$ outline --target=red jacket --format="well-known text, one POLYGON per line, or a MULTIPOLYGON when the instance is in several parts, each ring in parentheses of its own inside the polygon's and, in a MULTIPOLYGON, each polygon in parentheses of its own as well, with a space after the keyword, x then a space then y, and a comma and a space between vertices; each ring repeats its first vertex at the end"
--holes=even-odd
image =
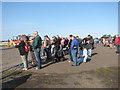
POLYGON ((115 45, 119 45, 120 43, 120 37, 117 37, 115 41, 115 45))

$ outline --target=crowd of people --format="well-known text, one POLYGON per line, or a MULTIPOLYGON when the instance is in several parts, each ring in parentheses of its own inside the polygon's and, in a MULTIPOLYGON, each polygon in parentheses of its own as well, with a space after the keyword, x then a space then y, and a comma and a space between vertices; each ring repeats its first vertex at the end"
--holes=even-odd
POLYGON ((119 35, 114 36, 116 37, 111 37, 105 38, 95 39, 95 43, 100 43, 105 47, 110 47, 111 49, 115 49, 116 47, 116 52, 118 56, 120 52, 120 46, 119 48, 120 44, 120 39, 119 35))
MULTIPOLYGON (((28 61, 27 56, 28 58, 28 52, 30 52, 32 59, 32 64, 38 65, 36 66, 36 70, 43 68, 42 67, 41 61, 41 57, 47 56, 46 60, 50 60, 53 55, 54 57, 55 62, 58 62, 62 60, 63 62, 65 59, 64 55, 65 57, 66 53, 67 55, 68 53, 70 58, 68 62, 73 62, 72 66, 77 66, 82 62, 86 63, 88 58, 92 56, 92 49, 94 49, 94 40, 92 36, 90 35, 89 35, 86 37, 82 39, 78 37, 80 36, 69 35, 69 38, 60 37, 57 35, 58 36, 54 36, 53 35, 52 40, 51 40, 48 35, 45 35, 43 41, 42 38, 38 35, 38 31, 36 31, 32 34, 34 35, 30 37, 31 43, 32 44, 28 44, 23 40, 25 39, 20 38, 20 43, 18 45, 14 46, 19 49, 20 54, 23 61, 24 66, 23 70, 28 70, 28 61), (41 56, 41 53, 41 49, 43 49, 43 52, 41 56)), ((117 46, 117 41, 116 41, 117 39, 115 41, 117 46)), ((120 44, 119 42, 117 47, 119 47, 119 43, 120 44)), ((104 41, 103 42, 104 44, 104 41)), ((119 53, 119 50, 118 51, 119 53)))

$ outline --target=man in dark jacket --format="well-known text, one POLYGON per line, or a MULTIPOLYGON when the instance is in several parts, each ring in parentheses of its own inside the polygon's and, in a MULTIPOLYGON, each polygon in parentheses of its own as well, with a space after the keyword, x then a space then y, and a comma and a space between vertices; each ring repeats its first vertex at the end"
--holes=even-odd
MULTIPOLYGON (((57 35, 55 39, 55 57, 57 57, 57 54, 60 49, 60 43, 61 45, 60 40, 61 40, 59 36, 57 35)), ((61 52, 62 54, 62 58, 63 56, 63 52, 61 52)))
POLYGON ((70 47, 71 49, 72 37, 74 35, 69 35, 69 40, 68 44, 69 54, 70 60, 67 62, 72 62, 73 60, 71 52, 71 51, 70 47))
POLYGON ((59 50, 60 48, 60 37, 57 35, 55 39, 55 50, 59 50))
POLYGON ((34 50, 35 56, 37 61, 37 65, 36 70, 41 68, 41 47, 42 41, 40 36, 39 36, 37 31, 34 32, 34 37, 32 45, 34 50))
POLYGON ((92 49, 94 49, 94 40, 92 36, 91 37, 92 49))
POLYGON ((93 40, 92 40, 90 35, 88 35, 87 42, 86 41, 87 45, 86 45, 88 52, 88 54, 91 58, 92 46, 93 40))
POLYGON ((82 39, 82 44, 81 45, 82 47, 86 47, 87 43, 86 43, 88 39, 86 38, 88 37, 86 37, 82 39))

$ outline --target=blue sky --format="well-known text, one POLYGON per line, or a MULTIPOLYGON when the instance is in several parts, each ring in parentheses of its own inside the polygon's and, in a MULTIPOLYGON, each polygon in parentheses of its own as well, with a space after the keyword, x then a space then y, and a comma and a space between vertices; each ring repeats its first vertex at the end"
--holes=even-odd
POLYGON ((100 37, 104 34, 109 34, 114 35, 118 33, 118 3, 116 2, 15 2, 3 2, 2 5, 2 40, 12 39, 14 35, 15 36, 16 36, 20 34, 24 34, 28 35, 29 34, 33 35, 34 30, 35 31, 38 31, 40 36, 43 38, 44 35, 47 35, 51 37, 54 35, 59 35, 65 37, 67 36, 67 38, 70 34, 77 35, 82 38, 88 35, 89 34, 93 35, 95 37, 100 37))

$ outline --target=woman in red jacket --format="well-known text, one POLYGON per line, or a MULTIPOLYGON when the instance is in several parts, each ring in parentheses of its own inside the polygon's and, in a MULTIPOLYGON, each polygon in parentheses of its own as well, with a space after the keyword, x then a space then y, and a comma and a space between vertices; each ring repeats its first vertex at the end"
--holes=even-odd
POLYGON ((116 35, 115 46, 116 44, 116 50, 117 48, 116 53, 119 54, 120 52, 119 48, 120 44, 120 39, 119 35, 116 35))

